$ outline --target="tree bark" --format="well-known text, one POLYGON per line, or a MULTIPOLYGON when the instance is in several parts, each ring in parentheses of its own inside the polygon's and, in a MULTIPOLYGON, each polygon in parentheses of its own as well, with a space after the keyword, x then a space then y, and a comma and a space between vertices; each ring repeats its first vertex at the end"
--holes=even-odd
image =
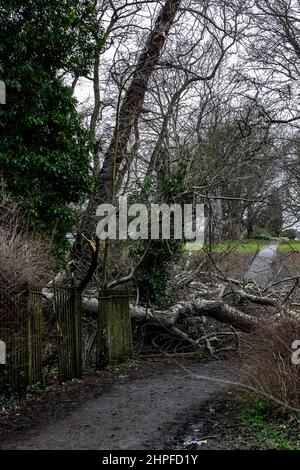
POLYGON ((157 64, 169 32, 181 3, 181 0, 166 0, 157 18, 153 29, 149 35, 144 48, 141 54, 135 71, 122 103, 120 107, 113 136, 110 144, 104 156, 104 162, 99 174, 98 184, 94 195, 90 198, 87 209, 82 216, 79 229, 72 254, 72 258, 77 261, 77 265, 80 264, 80 259, 85 255, 85 244, 82 234, 89 239, 95 239, 96 219, 96 210, 98 205, 102 203, 108 203, 112 201, 114 181, 123 162, 126 157, 126 153, 136 118, 141 111, 150 80, 157 64))
POLYGON ((222 323, 231 325, 233 327, 241 331, 248 332, 254 329, 258 325, 254 318, 221 301, 208 300, 204 299, 194 299, 188 301, 179 303, 168 310, 164 311, 151 310, 141 307, 132 307, 131 312, 132 318, 135 319, 153 321, 166 327, 170 328, 174 327, 180 318, 184 316, 191 317, 199 317, 204 316, 212 318, 222 323))

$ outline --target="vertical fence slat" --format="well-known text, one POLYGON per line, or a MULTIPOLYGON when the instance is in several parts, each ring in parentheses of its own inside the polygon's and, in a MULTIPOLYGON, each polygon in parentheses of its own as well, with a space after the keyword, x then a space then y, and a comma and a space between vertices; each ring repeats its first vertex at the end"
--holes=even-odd
POLYGON ((55 309, 57 318, 58 332, 58 340, 59 374, 61 382, 75 378, 80 378, 82 375, 82 367, 81 322, 82 311, 81 310, 81 297, 74 289, 68 288, 56 289, 54 296, 55 309))
POLYGON ((28 356, 29 358, 27 368, 27 374, 28 376, 27 385, 31 385, 39 382, 43 383, 42 357, 43 355, 43 321, 42 298, 42 291, 33 291, 29 293, 27 318, 28 326, 28 335, 27 342, 28 356))
POLYGON ((74 297, 73 299, 74 305, 73 326, 74 360, 74 371, 75 377, 80 378, 82 375, 82 339, 81 335, 82 321, 82 302, 81 295, 74 293, 74 297))

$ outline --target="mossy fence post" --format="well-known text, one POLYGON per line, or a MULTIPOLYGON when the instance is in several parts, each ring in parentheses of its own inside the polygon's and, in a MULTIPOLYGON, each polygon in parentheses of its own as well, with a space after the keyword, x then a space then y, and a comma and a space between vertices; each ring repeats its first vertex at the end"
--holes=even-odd
POLYGON ((99 310, 97 330, 97 367, 100 368, 108 364, 121 361, 132 356, 132 341, 131 320, 129 308, 129 298, 127 290, 115 290, 111 289, 101 291, 99 297, 99 310))

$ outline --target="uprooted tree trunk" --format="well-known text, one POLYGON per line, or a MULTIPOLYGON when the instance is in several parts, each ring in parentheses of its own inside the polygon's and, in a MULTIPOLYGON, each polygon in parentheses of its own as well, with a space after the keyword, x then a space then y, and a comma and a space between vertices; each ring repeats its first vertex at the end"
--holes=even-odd
POLYGON ((99 173, 98 184, 94 194, 90 199, 86 210, 82 217, 79 229, 73 250, 72 257, 75 262, 76 268, 80 271, 80 265, 84 263, 87 254, 86 247, 86 241, 94 239, 96 227, 96 209, 99 204, 111 202, 112 196, 114 192, 113 186, 122 165, 126 159, 128 146, 137 117, 142 109, 145 97, 149 84, 152 75, 158 62, 169 32, 181 3, 181 0, 166 0, 157 18, 152 31, 150 33, 138 61, 135 71, 132 75, 132 79, 122 101, 116 120, 116 124, 113 136, 110 144, 104 156, 103 164, 99 173))

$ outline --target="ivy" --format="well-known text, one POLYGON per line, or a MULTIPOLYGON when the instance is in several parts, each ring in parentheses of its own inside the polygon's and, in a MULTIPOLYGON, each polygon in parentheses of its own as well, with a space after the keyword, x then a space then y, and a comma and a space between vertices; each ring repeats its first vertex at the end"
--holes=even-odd
MULTIPOLYGON (((182 253, 182 248, 183 240, 160 240, 152 241, 141 264, 134 274, 134 281, 138 288, 141 302, 151 305, 162 307, 166 306, 169 302, 167 287, 170 277, 172 262, 177 261, 182 253)), ((144 203, 148 201, 154 200, 156 193, 162 194, 165 203, 171 203, 175 200, 181 202, 180 195, 185 193, 187 189, 185 181, 186 172, 189 162, 183 159, 174 169, 170 178, 164 182, 161 188, 157 188, 155 180, 151 177, 147 177, 144 181, 139 183, 139 187, 137 193, 131 198, 130 203, 139 202, 144 203)), ((136 265, 148 246, 148 241, 139 241, 132 244, 130 251, 130 256, 136 265)))

